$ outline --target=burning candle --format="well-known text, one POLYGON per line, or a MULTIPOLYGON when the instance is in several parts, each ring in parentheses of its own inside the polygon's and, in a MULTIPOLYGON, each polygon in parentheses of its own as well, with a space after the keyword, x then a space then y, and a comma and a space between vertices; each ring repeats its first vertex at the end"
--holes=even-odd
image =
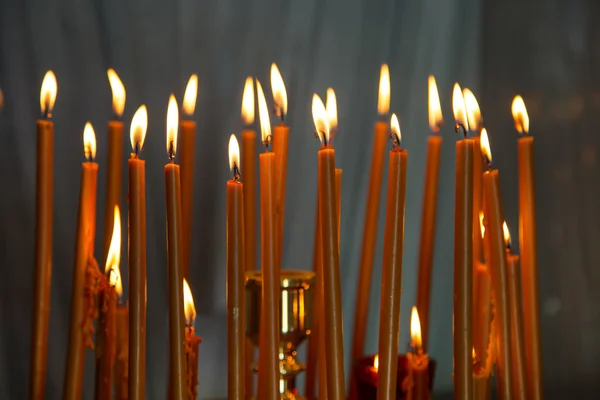
POLYGON ((100 294, 99 305, 99 325, 97 334, 96 349, 96 368, 95 391, 95 399, 111 399, 113 368, 115 360, 117 343, 116 336, 116 326, 117 298, 122 296, 122 285, 119 267, 121 252, 121 224, 119 207, 115 204, 113 219, 113 232, 107 257, 105 269, 105 274, 107 278, 107 284, 104 289, 100 294))
POLYGON ((132 119, 130 131, 130 136, 133 152, 128 162, 129 176, 129 282, 130 309, 129 318, 129 364, 128 381, 129 399, 134 400, 145 400, 145 371, 146 349, 146 212, 145 189, 145 161, 139 158, 140 153, 145 139, 147 127, 147 107, 143 105, 138 108, 132 119))
POLYGON ((196 74, 192 74, 189 79, 185 92, 182 106, 184 115, 180 122, 181 138, 180 154, 181 196, 182 232, 182 255, 183 277, 189 276, 190 262, 191 226, 192 228, 193 212, 194 166, 195 144, 196 123, 192 120, 195 110, 198 87, 198 78, 196 74))
POLYGON ((267 104, 261 84, 257 79, 257 89, 262 142, 265 147, 265 152, 259 156, 260 162, 260 198, 261 220, 261 238, 262 294, 259 347, 258 398, 268 400, 279 400, 279 303, 280 269, 276 261, 276 231, 277 227, 275 209, 276 204, 275 179, 275 153, 267 151, 272 138, 267 104))
POLYGON ((169 316, 170 381, 170 399, 185 399, 189 397, 186 389, 185 372, 185 327, 183 289, 182 242, 182 230, 180 168, 174 161, 177 149, 178 109, 174 95, 170 95, 167 112, 167 151, 170 162, 165 165, 166 202, 167 210, 167 237, 169 316))
MULTIPOLYGON (((389 127, 387 121, 382 120, 375 123, 373 149, 370 174, 368 196, 367 196, 365 217, 358 283, 355 311, 352 356, 354 361, 358 360, 363 354, 366 331, 368 324, 368 314, 373 265, 377 235, 377 227, 382 181, 384 157, 389 127)), ((387 116, 389 110, 390 96, 390 78, 388 65, 384 64, 381 68, 380 75, 378 103, 378 115, 383 118, 387 116)))
POLYGON ((37 122, 36 189, 35 270, 34 274, 33 313, 30 371, 30 393, 31 399, 44 399, 45 393, 47 346, 50 308, 52 260, 53 174, 53 147, 54 125, 51 120, 52 112, 57 92, 57 85, 55 76, 52 71, 48 71, 45 76, 40 90, 40 101, 42 116, 37 122))
POLYGON ((185 319, 186 323, 185 328, 185 336, 186 358, 185 356, 186 370, 185 376, 186 382, 186 391, 189 399, 196 399, 197 395, 198 377, 198 347, 201 342, 201 338, 195 334, 195 328, 194 326, 196 314, 192 293, 190 288, 186 279, 184 277, 183 284, 183 288, 185 311, 185 319))
POLYGON ((86 160, 82 165, 75 259, 73 275, 71 302, 71 313, 66 370, 63 395, 64 399, 80 399, 82 395, 82 384, 85 360, 85 345, 92 342, 90 336, 93 329, 93 320, 95 316, 94 304, 95 290, 95 280, 97 276, 97 266, 93 257, 95 230, 98 165, 95 161, 96 149, 96 139, 92 125, 88 122, 85 126, 83 135, 84 151, 86 160))
POLYGON ((412 400, 427 400, 431 399, 430 388, 429 356, 424 352, 422 341, 421 327, 417 308, 413 306, 411 314, 411 322, 410 326, 411 334, 411 352, 407 353, 410 371, 410 383, 407 395, 407 399, 412 400))
POLYGON ((428 83, 429 126, 434 134, 429 136, 425 176, 425 184, 421 226, 418 273, 417 306, 421 313, 421 322, 423 345, 427 349, 428 335, 432 268, 435 245, 437 194, 442 137, 437 134, 443 124, 443 119, 438 92, 434 76, 430 76, 428 83))
POLYGON ((534 154, 533 150, 534 140, 533 136, 529 135, 529 119, 525 105, 521 96, 515 96, 512 105, 512 112, 515 122, 515 126, 520 135, 518 142, 519 180, 519 230, 521 257, 521 268, 523 292, 524 333, 525 339, 527 380, 528 384, 528 398, 535 400, 543 399, 542 382, 542 370, 540 337, 537 252, 536 213, 535 188, 534 154))
MULTIPOLYGON (((485 264, 478 262, 474 264, 473 293, 473 349, 479 356, 481 362, 486 363, 488 356, 488 351, 490 339, 491 317, 491 277, 489 269, 485 264)), ((479 231, 483 242, 485 239, 485 229, 483 224, 484 214, 480 210, 477 220, 480 225, 479 231)))

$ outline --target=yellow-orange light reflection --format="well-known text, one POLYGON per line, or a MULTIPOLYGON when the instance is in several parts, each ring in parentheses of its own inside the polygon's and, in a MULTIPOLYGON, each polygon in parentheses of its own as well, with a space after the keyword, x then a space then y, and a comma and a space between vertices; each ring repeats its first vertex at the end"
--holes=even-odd
POLYGON ((112 96, 112 108, 114 113, 117 117, 121 117, 124 111, 125 104, 126 100, 126 91, 123 84, 118 75, 112 68, 109 68, 107 72, 109 83, 111 88, 112 96))
POLYGON ((119 207, 116 205, 114 209, 114 215, 113 232, 106 261, 105 272, 109 278, 109 285, 115 287, 115 291, 120 298, 123 291, 120 271, 121 245, 121 221, 119 207))
POLYGON ((271 141, 271 127, 269 113, 267 104, 263 89, 260 83, 257 78, 256 82, 259 112, 259 117, 261 129, 261 133, 262 143, 265 144, 271 141))
POLYGON ((184 93, 184 97, 182 106, 183 110, 186 115, 191 116, 194 114, 196 103, 198 88, 198 78, 196 74, 192 74, 189 79, 184 93))
POLYGON ((475 130, 479 129, 482 125, 482 119, 479 105, 476 98, 472 92, 466 87, 463 91, 463 95, 465 103, 467 115, 468 122, 471 130, 475 130))
POLYGON ((277 110, 278 116, 285 116, 287 113, 288 104, 287 103, 287 95, 285 85, 280 72, 276 64, 274 62, 271 66, 270 76, 271 78, 271 85, 274 101, 277 106, 277 110))
POLYGON ((145 140, 148 122, 148 118, 147 109, 145 105, 143 105, 138 108, 132 119, 130 130, 130 138, 133 151, 141 151, 145 140))
POLYGON ((513 100, 511 109, 515 124, 515 127, 519 133, 529 133, 529 119, 526 107, 523 98, 518 94, 513 100))
POLYGON ((94 160, 96 156, 96 139, 94 130, 90 122, 87 122, 84 128, 83 136, 84 152, 85 158, 90 161, 94 160))
POLYGON ((238 141, 235 135, 231 133, 229 144, 229 160, 230 170, 233 171, 235 165, 239 170, 240 166, 240 161, 239 163, 240 155, 240 150, 238 141))
POLYGON ((40 94, 40 103, 42 114, 50 116, 52 112, 55 102, 57 94, 57 81, 54 72, 50 70, 45 74, 42 84, 40 94))
POLYGON ((443 117, 441 109, 439 94, 434 76, 429 76, 428 81, 428 107, 429 123, 430 127, 433 132, 438 132, 440 127, 443 123, 443 117))
POLYGON ((326 109, 321 99, 317 94, 313 94, 312 105, 312 113, 316 131, 323 146, 329 142, 329 137, 330 133, 329 129, 328 118, 326 109))
POLYGON ((421 326, 417 308, 413 305, 411 313, 411 320, 410 327, 412 346, 418 349, 422 348, 422 341, 421 326))
POLYGON ((183 287, 184 293, 183 292, 184 298, 184 311, 186 322, 190 326, 194 324, 196 313, 192 293, 188 283, 184 277, 183 287))
POLYGON ((467 119, 466 109, 465 102, 462 91, 458 83, 455 83, 453 91, 453 111, 456 123, 462 126, 465 130, 469 130, 469 125, 467 119))
POLYGON ((241 112, 242 120, 246 125, 250 125, 254 123, 255 113, 255 102, 253 81, 253 77, 247 77, 245 82, 243 94, 242 99, 242 107, 241 112))
POLYGON ((387 64, 382 64, 380 72, 380 76, 378 98, 378 113, 381 115, 385 115, 389 112, 390 102, 390 78, 389 69, 387 64))
POLYGON ((173 159, 177 151, 177 147, 179 114, 177 102, 174 95, 172 93, 169 99, 167 111, 166 126, 167 133, 166 136, 166 144, 167 152, 170 158, 173 159))

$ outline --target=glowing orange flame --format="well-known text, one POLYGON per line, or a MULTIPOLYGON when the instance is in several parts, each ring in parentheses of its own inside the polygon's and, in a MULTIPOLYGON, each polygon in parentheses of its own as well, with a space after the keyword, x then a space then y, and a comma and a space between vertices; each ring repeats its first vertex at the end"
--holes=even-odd
POLYGON ((401 140, 401 133, 399 123, 399 121, 395 113, 391 115, 390 124, 390 129, 392 134, 395 135, 399 143, 401 140))
POLYGON ((379 365, 379 357, 377 353, 374 357, 373 368, 376 370, 374 371, 378 371, 379 365))
POLYGON ((326 109, 320 97, 314 93, 312 103, 312 113, 316 131, 322 144, 325 144, 329 142, 330 131, 329 130, 328 118, 326 109))
POLYGON ((240 160, 239 162, 240 154, 240 150, 238 141, 235 135, 231 133, 229 144, 229 161, 230 169, 232 172, 234 168, 234 164, 239 170, 240 166, 240 160))
POLYGON ((466 107, 468 122, 471 130, 477 130, 482 124, 482 119, 480 110, 479 105, 476 98, 472 92, 466 87, 463 91, 463 95, 466 107))
POLYGON ((523 99, 519 94, 513 99, 512 106, 512 113, 515 123, 515 127, 519 133, 528 133, 529 129, 529 119, 526 107, 523 99))
POLYGON ((43 115, 51 115, 55 102, 57 94, 57 81, 55 75, 50 69, 45 75, 42 84, 40 94, 40 102, 41 110, 43 115))
POLYGON ((326 105, 326 109, 328 120, 329 128, 331 132, 336 132, 338 124, 337 111, 337 105, 335 91, 331 88, 327 89, 326 105))
POLYGON ((179 115, 177 102, 174 95, 171 93, 168 104, 166 122, 166 147, 170 158, 173 158, 175 156, 177 149, 178 129, 179 115))
POLYGON ((505 245, 508 247, 510 247, 511 241, 510 231, 509 230, 506 221, 504 221, 503 224, 503 233, 505 245))
POLYGON ((488 162, 491 163, 492 159, 491 147, 489 141, 487 130, 483 128, 480 135, 480 146, 481 148, 482 154, 486 159, 487 157, 488 162))
POLYGON ((482 238, 484 237, 485 231, 484 219, 484 215, 483 211, 479 211, 479 219, 481 234, 482 238))
POLYGON ((271 66, 271 71, 270 75, 271 79, 271 86, 274 100, 278 110, 278 116, 285 116, 287 113, 287 95, 285 85, 280 72, 276 64, 274 62, 271 66))
POLYGON ((411 313, 411 321, 410 326, 412 345, 416 348, 422 348, 422 341, 421 326, 417 308, 413 305, 411 313))
POLYGON ((390 78, 389 69, 387 64, 382 64, 380 72, 379 90, 378 97, 378 113, 381 115, 385 115, 389 112, 390 100, 390 78))
POLYGON ((113 111, 116 116, 121 117, 123 113, 125 105, 126 99, 126 92, 124 86, 117 73, 110 67, 107 72, 109 82, 111 87, 112 97, 112 107, 113 111))
POLYGON ((184 277, 183 287, 184 303, 184 311, 187 325, 193 325, 196 316, 196 312, 193 299, 192 293, 188 283, 184 277))
POLYGON ((130 130, 130 136, 131 144, 133 149, 141 151, 143 147, 144 142, 146 135, 148 120, 147 108, 144 104, 138 108, 132 119, 130 130))
POLYGON ((434 76, 429 76, 428 81, 428 100, 429 122, 430 127, 433 132, 438 132, 440 127, 443 123, 443 117, 441 109, 439 94, 434 76))
POLYGON ((256 82, 257 86, 258 105, 259 109, 259 115, 261 130, 261 134, 262 142, 266 143, 271 140, 271 128, 268 108, 265 97, 264 92, 260 83, 257 78, 256 82))
POLYGON ((456 82, 453 91, 453 111, 456 123, 463 126, 465 130, 469 130, 469 125, 467 119, 466 109, 465 102, 460 86, 456 82))
POLYGON ((252 77, 248 77, 245 82, 242 100, 242 108, 241 113, 243 122, 247 125, 253 124, 255 116, 255 105, 254 92, 253 81, 252 77))
POLYGON ((121 222, 120 213, 118 205, 115 205, 114 210, 114 217, 113 232, 106 261, 105 272, 109 278, 109 284, 115 287, 118 296, 122 296, 123 291, 119 265, 120 265, 121 251, 121 222))
POLYGON ((183 110, 186 115, 191 116, 194 114, 196 103, 198 88, 198 78, 196 74, 192 74, 189 79, 184 93, 184 97, 182 106, 183 110))
POLYGON ((87 122, 84 128, 83 137, 84 150, 84 154, 87 160, 94 160, 96 156, 96 139, 94 130, 90 122, 87 122))

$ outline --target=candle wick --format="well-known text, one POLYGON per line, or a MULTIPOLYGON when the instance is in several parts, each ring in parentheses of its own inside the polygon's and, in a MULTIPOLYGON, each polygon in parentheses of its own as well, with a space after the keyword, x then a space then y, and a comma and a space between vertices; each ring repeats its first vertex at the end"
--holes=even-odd
POLYGON ((239 182, 241 177, 241 174, 238 166, 237 163, 234 163, 233 168, 233 179, 235 182, 239 182))
POLYGON ((272 139, 272 135, 268 135, 265 137, 265 141, 264 139, 263 144, 265 147, 266 152, 269 152, 269 144, 271 143, 272 139))
POLYGON ((455 124, 455 132, 459 133, 462 130, 465 140, 467 138, 467 134, 468 132, 465 126, 461 123, 457 121, 455 124))
POLYGON ((394 132, 390 131, 389 138, 392 142, 393 151, 400 148, 401 140, 399 136, 394 132))
POLYGON ((134 150, 135 158, 138 158, 139 156, 140 150, 141 152, 140 144, 141 143, 137 142, 136 141, 134 150))
POLYGON ((169 148, 168 155, 169 153, 169 158, 172 164, 174 161, 175 154, 174 147, 174 142, 172 139, 169 143, 169 148))
POLYGON ((482 155, 485 166, 485 170, 488 171, 491 169, 491 161, 485 154, 483 155, 482 155))
POLYGON ((274 103, 273 107, 276 116, 280 117, 281 125, 284 125, 285 114, 283 113, 282 109, 279 105, 278 103, 274 103))
POLYGON ((328 147, 328 143, 327 136, 325 133, 318 130, 316 130, 314 131, 314 135, 321 143, 323 148, 327 148, 328 147))

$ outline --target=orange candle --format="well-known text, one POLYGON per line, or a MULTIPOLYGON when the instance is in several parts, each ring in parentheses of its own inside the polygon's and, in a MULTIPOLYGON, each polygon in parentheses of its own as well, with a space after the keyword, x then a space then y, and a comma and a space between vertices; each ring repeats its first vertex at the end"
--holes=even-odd
POLYGON ((402 262, 404 239, 404 220, 405 210, 407 151, 400 148, 401 135, 397 116, 393 114, 390 123, 394 146, 389 155, 389 165, 387 191, 385 237, 383 255, 383 264, 380 309, 379 348, 379 366, 377 398, 391 400, 396 398, 398 355, 398 343, 400 319, 400 299, 402 283, 402 262))
POLYGON ((96 140, 92 125, 88 122, 85 127, 83 137, 86 160, 82 165, 76 248, 71 299, 71 320, 69 334, 67 361, 63 393, 63 399, 80 399, 82 395, 82 386, 85 358, 85 347, 88 340, 89 328, 94 323, 89 318, 95 314, 89 312, 93 306, 95 288, 88 286, 91 282, 90 275, 94 276, 96 266, 93 257, 95 229, 98 163, 94 162, 96 151, 96 140))
POLYGON ((468 126, 463 95, 459 85, 455 83, 453 95, 453 106, 456 123, 456 131, 462 130, 465 135, 465 139, 458 141, 456 145, 456 173, 455 206, 454 259, 454 396, 458 399, 473 399, 472 374, 472 362, 473 334, 472 329, 473 311, 472 264, 473 260, 472 251, 473 239, 472 234, 473 164, 473 140, 466 137, 468 126))
POLYGON ((268 151, 271 136, 268 110, 264 93, 259 81, 257 82, 258 101, 262 140, 267 151, 259 156, 260 170, 261 245, 262 285, 262 296, 259 347, 258 398, 268 400, 279 400, 279 301, 280 271, 276 261, 276 223, 275 206, 276 202, 275 183, 275 154, 268 151))
POLYGON ((129 357, 129 309, 128 305, 118 305, 116 313, 117 337, 117 342, 115 368, 115 398, 118 400, 128 400, 128 379, 129 357))
POLYGON ((487 133, 484 128, 481 133, 481 149, 488 169, 483 175, 483 184, 485 212, 485 231, 486 239, 489 243, 490 254, 488 260, 491 275, 495 309, 495 324, 497 328, 497 385, 500 399, 511 399, 512 378, 511 374, 512 364, 512 355, 510 350, 511 325, 508 289, 507 266, 502 226, 504 220, 501 199, 498 170, 491 169, 491 151, 487 133))
POLYGON ((100 295, 99 306, 99 325, 97 333, 96 350, 96 368, 95 391, 95 399, 111 399, 112 390, 113 368, 115 361, 117 344, 116 329, 117 300, 122 294, 122 285, 119 267, 121 248, 121 225, 119 207, 115 205, 113 217, 113 232, 107 257, 105 271, 107 283, 100 295))
POLYGON ((313 97, 312 111, 316 129, 323 147, 318 154, 318 175, 319 205, 321 224, 321 228, 323 267, 323 303, 325 338, 326 344, 325 348, 327 371, 327 390, 328 398, 332 400, 340 400, 345 399, 343 338, 342 310, 339 263, 338 230, 336 207, 335 174, 335 153, 332 147, 328 147, 329 139, 329 125, 325 106, 316 93, 313 97))
POLYGON ((473 384, 474 400, 491 400, 491 390, 490 373, 489 368, 485 362, 480 362, 476 357, 477 353, 473 349, 473 384))
POLYGON ((244 254, 244 233, 243 194, 244 185, 240 182, 239 161, 239 144, 234 134, 230 136, 229 149, 230 168, 233 174, 233 179, 227 182, 227 290, 228 352, 228 399, 245 400, 245 345, 246 341, 244 324, 245 318, 245 277, 244 254))
POLYGON ((198 86, 198 79, 196 74, 192 74, 189 79, 185 92, 182 106, 185 117, 180 122, 181 139, 180 153, 181 197, 182 229, 182 255, 183 277, 189 277, 190 262, 191 228, 192 228, 193 212, 194 167, 195 147, 196 122, 192 120, 195 110, 198 86))
POLYGON ((424 351, 422 344, 422 335, 419 315, 416 307, 413 307, 411 314, 411 351, 407 355, 410 373, 410 381, 412 383, 408 386, 407 397, 408 400, 428 400, 431 398, 429 377, 429 360, 428 356, 424 351))
POLYGON ((524 102, 521 96, 516 96, 511 106, 516 128, 521 135, 518 141, 519 181, 519 221, 521 261, 521 270, 523 290, 523 303, 526 369, 528 388, 528 399, 539 400, 543 398, 542 383, 542 370, 540 332, 538 283, 537 250, 534 155, 533 151, 534 138, 527 134, 529 130, 529 119, 524 102))
POLYGON ((129 281, 130 311, 129 316, 129 345, 128 398, 132 400, 145 400, 145 385, 146 333, 146 212, 145 189, 145 161, 138 158, 143 146, 147 128, 147 112, 146 105, 141 105, 135 113, 131 123, 130 135, 133 152, 128 162, 129 176, 129 281))
MULTIPOLYGON (((367 196, 359 274, 355 310, 352 355, 354 361, 358 360, 363 354, 366 331, 368 324, 368 314, 374 257, 377 235, 377 227, 382 181, 384 157, 389 127, 387 122, 379 121, 375 123, 374 134, 374 139, 370 173, 369 188, 367 196)), ((381 66, 379 89, 378 106, 378 112, 381 117, 386 116, 389 110, 390 94, 390 82, 388 65, 381 66)))
POLYGON ((490 306, 492 288, 490 272, 485 264, 479 263, 474 266, 475 270, 473 284, 473 347, 477 354, 481 355, 481 361, 485 363, 487 359, 487 353, 488 349, 491 324, 491 304, 490 306))
MULTIPOLYGON (((185 363, 186 367, 185 376, 187 397, 190 399, 197 399, 198 373, 198 347, 201 342, 201 338, 195 334, 195 329, 194 324, 196 313, 191 290, 186 279, 184 277, 183 286, 185 313, 185 320, 186 324, 185 329, 185 346, 186 350, 185 363)), ((232 397, 228 397, 230 400, 232 397)))
MULTIPOLYGON (((442 137, 435 134, 428 137, 427 159, 426 163, 424 196, 422 212, 419 255, 418 274, 417 299, 417 307, 420 311, 423 346, 427 350, 428 337, 431 281, 435 242, 437 198, 437 193, 442 137)), ((434 77, 430 75, 428 84, 429 102, 429 122, 432 132, 438 133, 443 121, 438 91, 434 77)))
POLYGON ((43 81, 40 96, 40 101, 43 118, 37 121, 36 192, 36 222, 35 245, 35 263, 33 303, 33 317, 31 341, 30 378, 30 396, 32 400, 45 398, 45 391, 47 350, 51 289, 52 257, 53 173, 54 124, 51 120, 52 111, 56 97, 57 89, 56 79, 52 71, 48 71, 43 81))

